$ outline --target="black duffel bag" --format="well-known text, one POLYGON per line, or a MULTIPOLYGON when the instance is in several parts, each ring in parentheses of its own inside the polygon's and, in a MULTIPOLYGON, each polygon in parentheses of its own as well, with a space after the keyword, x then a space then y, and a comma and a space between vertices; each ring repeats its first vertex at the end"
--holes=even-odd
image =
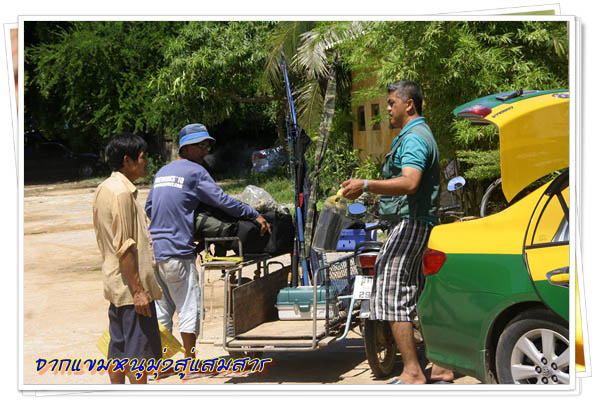
MULTIPOLYGON (((236 219, 217 208, 202 204, 195 210, 195 230, 194 239, 199 241, 199 252, 204 248, 204 238, 238 236, 242 244, 243 254, 254 254, 267 253, 273 255, 288 253, 293 250, 294 232, 293 220, 290 214, 276 211, 269 211, 262 214, 271 227, 271 234, 266 233, 261 238, 260 233, 260 225, 254 221, 236 219)), ((239 247, 236 241, 215 243, 215 255, 225 257, 227 250, 232 250, 239 255, 239 247)))
MULTIPOLYGON (((200 204, 196 210, 194 215, 195 225, 194 238, 198 243, 198 252, 204 250, 205 243, 204 239, 208 238, 225 237, 233 237, 237 236, 238 224, 238 220, 230 216, 218 208, 212 207, 205 204, 200 204)), ((231 240, 223 242, 214 242, 215 247, 214 256, 226 256, 228 250, 231 250, 232 246, 231 240)))
MULTIPOLYGON (((262 214, 269 224, 271 228, 271 234, 266 233, 261 238, 260 233, 260 225, 254 221, 238 221, 237 235, 242 243, 242 249, 244 254, 252 254, 265 253, 273 255, 288 253, 292 252, 295 234, 292 216, 289 214, 276 211, 268 211, 262 214)), ((236 254, 239 254, 238 246, 235 242, 232 248, 236 254)))
POLYGON ((227 214, 218 209, 206 206, 200 206, 195 212, 195 229, 194 238, 197 240, 203 240, 204 238, 219 237, 227 237, 236 236, 238 226, 237 224, 238 220, 231 217, 227 214))

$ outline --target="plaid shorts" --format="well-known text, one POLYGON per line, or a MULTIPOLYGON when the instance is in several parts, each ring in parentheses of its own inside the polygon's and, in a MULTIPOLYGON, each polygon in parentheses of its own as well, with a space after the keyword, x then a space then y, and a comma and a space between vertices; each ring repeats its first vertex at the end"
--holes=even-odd
POLYGON ((412 219, 404 218, 391 226, 388 237, 381 248, 375 265, 376 269, 370 303, 370 319, 377 320, 411 322, 417 303, 425 282, 425 278, 421 267, 423 254, 427 246, 430 232, 432 227, 427 223, 412 219))

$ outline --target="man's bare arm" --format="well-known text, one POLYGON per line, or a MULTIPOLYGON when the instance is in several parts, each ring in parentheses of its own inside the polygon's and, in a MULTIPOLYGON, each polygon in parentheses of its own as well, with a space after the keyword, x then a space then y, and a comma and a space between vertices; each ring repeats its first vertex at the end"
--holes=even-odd
MULTIPOLYGON (((415 193, 418 189, 422 175, 422 171, 413 167, 403 167, 401 176, 394 178, 383 180, 368 180, 368 191, 373 193, 390 196, 397 196, 415 193)), ((360 179, 351 179, 341 183, 343 197, 353 201, 363 193, 364 180, 360 179)))
POLYGON ((122 273, 126 279, 132 291, 135 310, 138 314, 149 317, 151 317, 150 301, 141 282, 139 273, 137 260, 132 246, 121 256, 120 261, 120 266, 122 273))

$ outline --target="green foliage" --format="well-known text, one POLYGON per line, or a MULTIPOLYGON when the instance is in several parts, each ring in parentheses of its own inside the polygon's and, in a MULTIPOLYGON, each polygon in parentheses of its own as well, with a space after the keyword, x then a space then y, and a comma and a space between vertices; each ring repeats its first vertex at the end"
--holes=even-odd
MULTIPOLYGON (((516 89, 548 89, 568 86, 568 38, 566 22, 544 21, 381 21, 363 22, 341 21, 205 21, 183 22, 151 21, 86 21, 64 22, 25 22, 25 116, 33 118, 38 128, 51 139, 65 140, 74 150, 99 149, 107 137, 122 131, 159 135, 167 132, 174 136, 184 124, 197 121, 210 125, 220 124, 230 132, 240 131, 241 126, 282 127, 282 115, 285 107, 284 86, 280 71, 280 50, 288 57, 290 77, 302 126, 315 138, 329 69, 337 54, 342 61, 338 70, 336 111, 324 169, 321 173, 321 199, 338 189, 339 182, 352 176, 371 177, 379 171, 373 160, 365 160, 360 166, 351 142, 350 77, 352 71, 355 80, 371 79, 379 85, 365 88, 354 95, 355 104, 385 91, 388 83, 401 79, 412 79, 420 82, 425 94, 423 114, 436 135, 442 158, 462 157, 467 179, 486 180, 498 175, 498 160, 493 155, 498 145, 495 129, 486 126, 472 126, 463 121, 455 121, 451 111, 460 104, 491 93, 516 89)), ((154 160, 155 168, 162 161, 154 160)))
POLYGON ((199 120, 209 126, 220 123, 229 118, 248 120, 255 120, 254 116, 261 118, 272 118, 275 114, 271 109, 274 98, 261 88, 259 77, 263 70, 267 55, 267 44, 271 37, 275 23, 264 21, 196 21, 187 23, 176 37, 171 39, 164 54, 165 64, 150 82, 150 86, 156 93, 154 100, 163 111, 167 126, 171 127, 171 132, 177 132, 180 126, 199 120))
MULTIPOLYGON (((354 172, 358 166, 359 162, 358 154, 360 150, 357 149, 353 150, 350 141, 350 137, 345 131, 339 132, 332 130, 330 134, 329 141, 322 169, 319 172, 319 183, 318 198, 323 200, 327 197, 335 193, 340 187, 340 183, 354 176, 354 172)), ((306 155, 306 160, 309 166, 314 164, 314 146, 311 146, 306 155)))
POLYGON ((282 92, 285 90, 283 73, 281 59, 281 51, 288 57, 292 57, 297 51, 302 33, 309 31, 315 27, 316 23, 312 21, 282 21, 277 24, 268 42, 267 50, 268 54, 262 76, 262 85, 278 92, 282 92))
MULTIPOLYGON (((342 54, 361 79, 375 78, 380 88, 386 88, 388 84, 397 80, 408 79, 417 81, 424 90, 424 107, 423 114, 435 133, 443 157, 452 157, 458 146, 469 140, 468 135, 461 135, 463 143, 453 141, 456 125, 452 125, 453 119, 452 110, 457 106, 473 99, 500 91, 522 88, 529 89, 547 89, 568 86, 568 59, 562 43, 568 44, 566 22, 460 21, 406 21, 378 21, 367 23, 364 28, 366 34, 341 44, 342 54)), ((368 88, 368 95, 378 94, 378 88, 368 88)), ((481 130, 476 134, 481 137, 481 130)))
POLYGON ((454 140, 456 144, 465 148, 476 148, 480 147, 489 148, 493 148, 498 146, 498 132, 495 126, 491 125, 474 125, 469 122, 469 120, 463 119, 458 119, 453 121, 451 127, 454 134, 454 140))
POLYGON ((199 121, 211 126, 227 121, 242 121, 226 124, 225 130, 236 131, 243 125, 256 132, 270 130, 277 118, 280 104, 261 84, 260 76, 266 59, 268 42, 275 23, 263 21, 198 21, 194 22, 124 21, 78 21, 66 24, 42 21, 27 24, 28 38, 25 56, 26 115, 33 118, 38 128, 52 139, 62 139, 76 149, 100 149, 109 136, 122 131, 161 136, 165 133, 174 137, 184 124, 199 121))
POLYGON ((338 58, 338 53, 333 49, 337 42, 357 36, 362 33, 363 25, 358 21, 340 22, 334 21, 323 21, 317 23, 313 29, 300 35, 300 44, 296 51, 292 64, 301 78, 301 84, 296 91, 296 103, 300 118, 300 124, 307 130, 318 129, 330 68, 333 63, 338 70, 337 77, 338 92, 342 92, 345 86, 349 86, 349 80, 342 72, 343 65, 339 62, 335 62, 338 58))
POLYGON ((156 174, 167 162, 160 156, 147 156, 148 162, 148 175, 139 182, 141 183, 148 184, 152 184, 153 181, 156 174))
MULTIPOLYGON (((260 187, 267 191, 275 200, 278 204, 286 206, 292 210, 295 201, 294 186, 293 182, 289 176, 285 175, 280 175, 266 181, 267 182, 260 183, 260 187)), ((259 187, 259 184, 255 185, 259 187)))
POLYGON ((382 174, 382 169, 384 162, 379 156, 369 156, 362 161, 361 161, 359 165, 355 171, 355 177, 361 179, 378 180, 383 179, 382 174))
POLYGON ((41 21, 30 27, 43 32, 46 23, 48 31, 45 35, 46 40, 39 43, 26 43, 25 60, 26 65, 25 106, 26 115, 33 117, 38 127, 51 138, 67 140, 75 149, 98 147, 103 139, 120 132, 146 132, 160 128, 160 111, 156 106, 148 86, 149 77, 163 64, 162 55, 167 39, 175 34, 181 23, 132 21, 77 21, 65 26, 41 21))
POLYGON ((500 175, 499 162, 500 159, 498 150, 483 151, 465 150, 461 150, 456 153, 458 159, 463 165, 465 179, 486 180, 491 180, 495 179, 500 175))
POLYGON ((362 32, 362 23, 357 21, 344 22, 330 21, 282 21, 277 24, 269 45, 269 53, 263 74, 263 82, 265 86, 273 88, 284 97, 284 87, 281 63, 281 51, 285 55, 299 124, 308 132, 313 132, 319 128, 320 120, 327 83, 332 63, 337 71, 337 91, 345 96, 339 95, 336 100, 340 103, 344 99, 349 99, 350 73, 344 69, 340 62, 335 63, 337 56, 334 45, 344 39, 354 37, 362 32))
MULTIPOLYGON (((424 92, 423 114, 434 133, 443 159, 461 157, 465 177, 487 186, 490 180, 499 175, 498 142, 496 129, 486 126, 472 126, 466 122, 456 120, 451 111, 459 105, 483 96, 503 91, 522 89, 550 89, 568 86, 568 35, 566 22, 534 21, 376 21, 363 24, 365 33, 337 45, 341 55, 355 73, 355 80, 378 82, 378 87, 367 87, 354 95, 354 103, 361 102, 386 91, 387 84, 399 80, 409 79, 419 82, 424 92)), ((483 192, 478 186, 477 193, 483 192)))

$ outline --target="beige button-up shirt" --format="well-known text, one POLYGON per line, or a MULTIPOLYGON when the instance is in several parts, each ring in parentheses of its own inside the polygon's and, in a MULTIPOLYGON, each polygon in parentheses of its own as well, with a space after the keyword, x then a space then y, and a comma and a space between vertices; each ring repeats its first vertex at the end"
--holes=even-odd
POLYGON ((93 219, 97 243, 103 258, 102 266, 104 290, 104 297, 117 307, 134 304, 132 292, 126 278, 120 268, 120 259, 127 250, 132 247, 135 253, 141 282, 150 300, 160 299, 163 295, 155 277, 157 271, 154 259, 152 244, 147 227, 147 218, 143 208, 137 201, 138 189, 121 172, 113 172, 111 176, 99 185, 96 190, 93 205, 93 219))

